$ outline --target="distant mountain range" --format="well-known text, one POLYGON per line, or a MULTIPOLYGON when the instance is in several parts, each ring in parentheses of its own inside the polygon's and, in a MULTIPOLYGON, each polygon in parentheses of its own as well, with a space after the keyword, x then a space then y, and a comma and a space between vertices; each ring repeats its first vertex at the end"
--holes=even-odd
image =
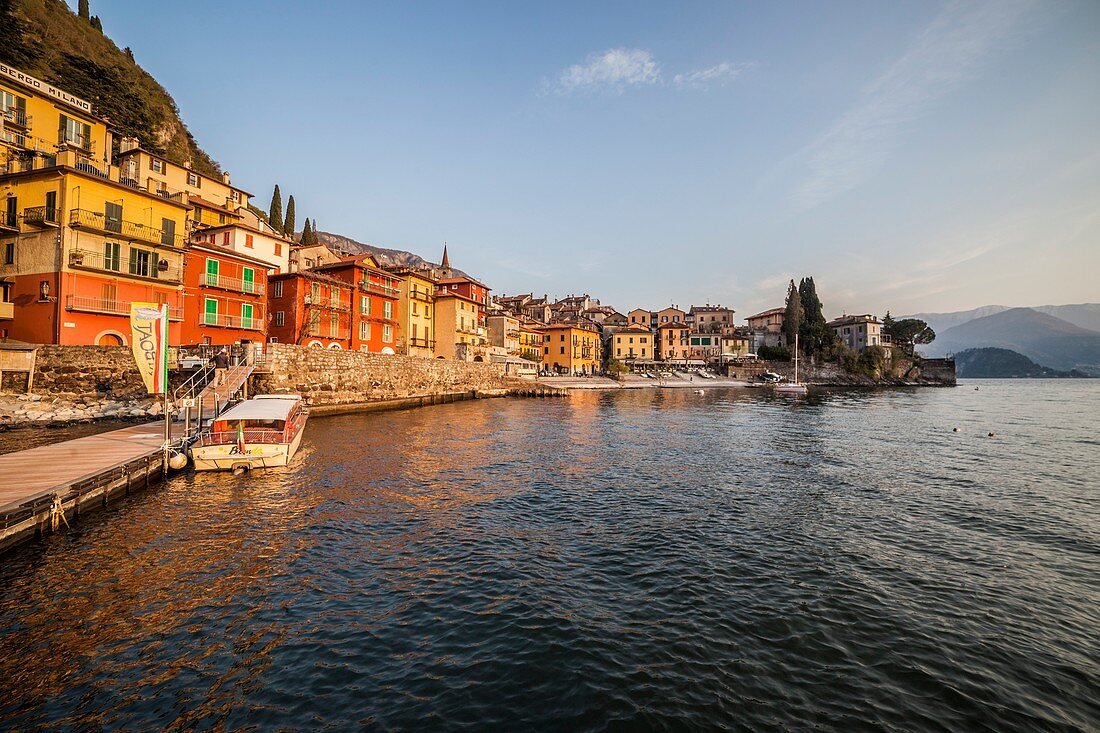
POLYGON ((1082 377, 1087 375, 1077 371, 1060 371, 1039 365, 1022 354, 1011 350, 996 348, 975 348, 962 351, 955 354, 957 375, 962 378, 1047 378, 1082 377))
MULTIPOLYGON (((1100 332, 1100 303, 1086 303, 1082 304, 1036 306, 1031 309, 1063 320, 1084 329, 1100 332)), ((1000 305, 990 305, 966 311, 943 313, 921 313, 906 317, 923 319, 939 334, 952 327, 980 318, 1010 310, 1012 307, 1000 305)))
MULTIPOLYGON (((317 231, 316 235, 319 241, 332 249, 350 254, 368 253, 374 256, 381 265, 406 266, 420 269, 427 268, 440 268, 439 264, 431 262, 418 255, 408 251, 386 248, 361 242, 342 235, 321 231, 317 231)), ((466 273, 452 267, 453 272, 458 276, 466 273)))
POLYGON ((1063 371, 1076 369, 1091 375, 1100 376, 1100 332, 1083 327, 1051 313, 1061 313, 1082 322, 1088 322, 1092 314, 1100 311, 1100 304, 1082 304, 1071 306, 1047 306, 1040 308, 1006 308, 991 306, 960 313, 926 314, 916 316, 928 321, 937 333, 937 340, 919 350, 927 356, 944 356, 978 348, 998 348, 1017 352, 1045 367, 1063 371))

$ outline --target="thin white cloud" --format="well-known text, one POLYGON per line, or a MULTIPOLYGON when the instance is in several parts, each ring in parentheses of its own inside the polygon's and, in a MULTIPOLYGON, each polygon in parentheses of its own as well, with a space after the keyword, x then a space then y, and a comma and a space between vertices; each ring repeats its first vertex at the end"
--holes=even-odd
POLYGON ((584 64, 573 65, 561 72, 554 87, 555 92, 562 95, 580 92, 611 91, 620 93, 627 88, 657 84, 661 78, 660 67, 650 52, 639 49, 617 48, 589 56, 584 64))
POLYGON ((904 132, 905 125, 925 113, 934 102, 976 75, 985 59, 1004 41, 1020 17, 1029 8, 1030 0, 986 0, 982 2, 953 2, 947 5, 901 57, 896 61, 864 91, 859 102, 807 149, 809 176, 796 191, 796 201, 802 208, 809 208, 864 183, 882 167, 897 137, 904 132))
POLYGON ((677 87, 703 90, 707 89, 712 85, 723 85, 739 77, 749 65, 745 64, 736 64, 725 61, 714 66, 685 73, 677 74, 673 78, 673 82, 677 87))

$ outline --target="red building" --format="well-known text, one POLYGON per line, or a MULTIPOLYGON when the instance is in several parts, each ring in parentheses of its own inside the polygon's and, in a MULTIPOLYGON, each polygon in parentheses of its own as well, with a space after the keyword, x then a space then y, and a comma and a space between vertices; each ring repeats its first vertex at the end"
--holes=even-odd
POLYGON ((229 344, 253 341, 265 342, 268 324, 266 302, 268 262, 208 243, 193 243, 185 255, 184 274, 184 318, 182 332, 182 344, 229 344))
POLYGON ((269 289, 268 306, 272 317, 268 329, 268 340, 323 348, 344 349, 352 348, 352 300, 354 288, 345 282, 329 275, 312 271, 303 271, 269 276, 269 289))
POLYGON ((395 353, 397 341, 401 337, 398 316, 398 301, 404 279, 380 268, 376 260, 370 254, 345 258, 339 262, 316 267, 313 271, 334 277, 354 288, 354 293, 351 314, 351 349, 377 353, 395 353))

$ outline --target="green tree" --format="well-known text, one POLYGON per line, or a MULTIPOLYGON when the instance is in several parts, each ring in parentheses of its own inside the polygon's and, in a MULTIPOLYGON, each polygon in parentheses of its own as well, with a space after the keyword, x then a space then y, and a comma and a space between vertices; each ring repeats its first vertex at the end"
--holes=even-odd
POLYGON ((277 232, 283 231, 283 214, 281 193, 279 185, 275 184, 274 190, 270 206, 268 217, 268 222, 273 229, 277 232))
POLYGON ((799 297, 802 307, 803 315, 799 330, 801 348, 807 355, 816 355, 820 354, 833 344, 835 335, 828 327, 823 312, 823 306, 816 292, 816 287, 812 276, 801 280, 799 287, 799 297))
POLYGON ((924 320, 911 318, 897 320, 891 319, 891 323, 888 331, 884 325, 883 331, 891 336, 893 343, 912 355, 915 345, 927 344, 932 342, 937 337, 934 331, 924 320))
POLYGON ((803 312, 799 293, 792 278, 790 282, 786 302, 786 310, 783 327, 783 331, 787 339, 789 345, 793 347, 796 335, 799 333, 801 327, 803 312))
POLYGON ((93 28, 101 33, 103 32, 102 24, 99 16, 91 16, 90 22, 93 28))
POLYGON ((79 0, 78 5, 78 13, 79 17, 86 20, 90 20, 90 15, 89 0, 79 0))
POLYGON ((312 244, 312 232, 310 220, 306 218, 303 228, 302 234, 299 243, 302 245, 308 245, 312 244))
POLYGON ((891 315, 888 310, 882 321, 882 333, 892 336, 896 321, 891 315))
POLYGON ((288 198, 283 229, 284 235, 292 238, 295 233, 295 203, 293 195, 288 198))

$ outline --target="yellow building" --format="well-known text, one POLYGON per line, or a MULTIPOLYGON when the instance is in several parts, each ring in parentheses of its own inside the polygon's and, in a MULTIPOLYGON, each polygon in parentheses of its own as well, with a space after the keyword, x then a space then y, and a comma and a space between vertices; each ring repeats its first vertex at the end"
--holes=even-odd
POLYGON ((542 361, 545 336, 545 325, 525 316, 519 316, 519 355, 523 358, 537 363, 542 361))
POLYGON ((435 338, 434 354, 437 358, 452 359, 467 361, 487 361, 488 343, 484 328, 480 326, 482 304, 456 291, 437 287, 433 307, 435 338))
POLYGON ((3 123, 0 133, 0 273, 5 304, 0 310, 0 317, 11 314, 12 321, 0 321, 0 336, 28 342, 72 344, 123 344, 128 341, 130 302, 145 301, 169 305, 169 341, 178 343, 183 310, 182 276, 188 205, 182 197, 164 197, 135 185, 108 163, 113 139, 106 122, 94 116, 91 104, 0 63, 0 105, 3 123))
POLYGON ((399 353, 430 358, 434 356, 435 342, 434 297, 437 281, 429 270, 419 270, 409 267, 391 267, 385 269, 404 278, 406 284, 397 305, 397 316, 403 336, 403 348, 398 349, 399 353))
POLYGON ((571 375, 592 374, 600 371, 602 356, 602 343, 600 330, 595 324, 582 319, 553 322, 546 326, 543 345, 542 368, 556 372, 571 375))
POLYGON ((173 163, 142 148, 136 138, 126 137, 119 141, 118 167, 123 180, 129 185, 166 197, 189 197, 198 208, 193 217, 197 226, 220 226, 240 221, 240 209, 247 209, 252 194, 231 185, 229 172, 225 172, 218 178, 209 177, 183 166, 173 163))
POLYGON ((651 360, 655 359, 654 335, 649 329, 637 324, 635 324, 616 332, 612 335, 611 356, 620 361, 634 360, 638 359, 651 360))

